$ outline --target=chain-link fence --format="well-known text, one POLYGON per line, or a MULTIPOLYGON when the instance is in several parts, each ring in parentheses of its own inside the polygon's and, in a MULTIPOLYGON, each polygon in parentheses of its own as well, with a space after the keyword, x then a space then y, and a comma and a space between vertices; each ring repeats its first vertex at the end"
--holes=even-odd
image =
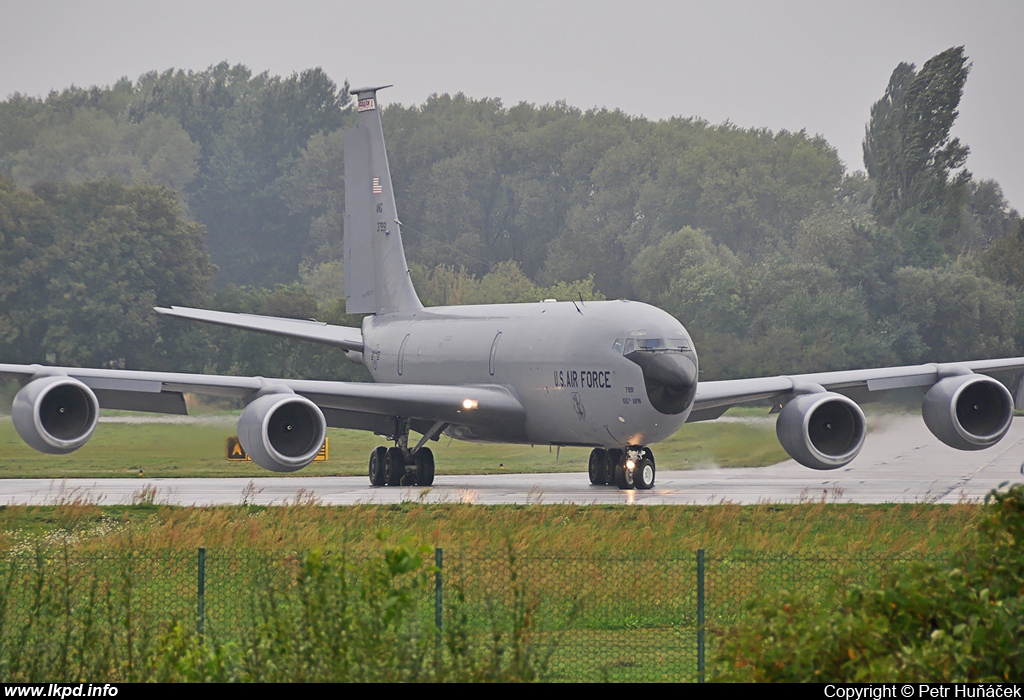
MULTIPOLYGON (((407 623, 442 655, 503 655, 501 663, 530 663, 542 678, 558 681, 699 681, 708 674, 716 637, 744 619, 746 600, 787 591, 829 603, 850 581, 877 583, 899 571, 906 559, 890 557, 735 553, 713 556, 702 551, 676 558, 529 555, 513 552, 486 554, 436 550, 410 573, 419 576, 402 591, 414 598, 415 621, 407 623)), ((310 599, 330 594, 323 585, 315 590, 302 583, 311 576, 306 555, 231 551, 199 551, 88 553, 57 551, 10 554, 0 561, 0 673, 29 678, 32 663, 85 673, 116 669, 123 680, 143 677, 133 670, 160 644, 166 648, 169 628, 207 640, 241 640, 272 618, 274 610, 291 606, 309 616, 323 615, 323 603, 310 599)), ((388 599, 375 600, 366 586, 389 586, 386 579, 367 578, 368 567, 386 568, 382 554, 328 555, 346 574, 327 583, 345 588, 335 606, 376 606, 373 614, 388 615, 388 599)))

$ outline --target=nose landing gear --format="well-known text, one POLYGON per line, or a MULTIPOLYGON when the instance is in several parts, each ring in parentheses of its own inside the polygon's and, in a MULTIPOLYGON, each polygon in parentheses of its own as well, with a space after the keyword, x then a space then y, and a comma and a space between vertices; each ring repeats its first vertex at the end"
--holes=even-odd
POLYGON ((654 487, 656 471, 654 456, 650 447, 630 446, 624 450, 595 448, 590 455, 588 470, 591 483, 595 485, 613 484, 624 490, 631 489, 649 490, 654 487))

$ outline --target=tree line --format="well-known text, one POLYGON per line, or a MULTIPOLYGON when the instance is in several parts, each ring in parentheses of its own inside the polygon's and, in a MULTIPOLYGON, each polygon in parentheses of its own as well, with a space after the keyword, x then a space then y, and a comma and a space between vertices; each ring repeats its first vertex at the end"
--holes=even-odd
MULTIPOLYGON (((382 115, 409 261, 425 304, 630 297, 658 305, 679 318, 696 337, 705 379, 1014 354, 1024 346, 1024 228, 995 181, 977 179, 965 168, 969 147, 949 135, 971 64, 958 46, 917 67, 901 63, 869 113, 864 142, 865 172, 849 172, 825 139, 799 132, 746 129, 683 118, 653 121, 607 110, 579 110, 560 103, 541 106, 441 95, 415 106, 389 105, 382 115)), ((344 312, 342 286, 343 128, 353 120, 347 83, 339 85, 318 69, 282 78, 222 63, 205 71, 151 73, 104 88, 72 88, 38 99, 15 95, 0 104, 0 355, 9 360, 340 378, 365 376, 333 350, 157 319, 149 307, 170 303, 359 324, 344 312)))

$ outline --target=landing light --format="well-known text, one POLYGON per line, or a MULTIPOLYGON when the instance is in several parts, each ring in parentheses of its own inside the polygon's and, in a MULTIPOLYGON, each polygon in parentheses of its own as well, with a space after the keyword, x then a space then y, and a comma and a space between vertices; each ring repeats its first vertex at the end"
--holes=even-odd
POLYGON ((472 410, 478 408, 478 401, 471 399, 465 399, 462 404, 463 408, 466 410, 472 410))
POLYGON ((627 459, 625 467, 629 470, 633 470, 635 468, 636 464, 635 460, 631 459, 627 459))

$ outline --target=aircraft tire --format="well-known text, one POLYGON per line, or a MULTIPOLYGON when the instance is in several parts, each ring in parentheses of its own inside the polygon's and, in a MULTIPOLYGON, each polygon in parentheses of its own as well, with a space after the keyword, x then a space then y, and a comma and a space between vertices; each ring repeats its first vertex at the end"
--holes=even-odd
POLYGON ((372 486, 384 486, 386 483, 384 471, 384 466, 387 450, 384 446, 380 446, 372 450, 369 461, 369 479, 372 486))
POLYGON ((655 479, 655 466, 654 462, 646 457, 643 457, 636 465, 633 476, 633 481, 636 488, 642 490, 648 490, 654 487, 655 479))
POLYGON ((600 448, 596 448, 592 450, 589 460, 588 471, 591 485, 604 485, 606 482, 604 465, 606 456, 606 450, 600 448))
POLYGON ((423 447, 417 451, 415 456, 416 464, 416 484, 419 486, 430 486, 433 484, 435 471, 435 464, 432 452, 429 448, 423 447))
POLYGON ((627 490, 635 488, 633 473, 626 468, 624 459, 616 471, 616 484, 620 490, 627 490))
POLYGON ((620 471, 620 463, 622 460, 622 451, 618 449, 610 449, 606 451, 604 466, 604 483, 611 485, 617 484, 617 472, 620 471))
POLYGON ((404 456, 401 449, 397 447, 387 448, 384 464, 384 475, 387 485, 392 486, 396 486, 401 485, 402 480, 405 475, 405 465, 404 456))

